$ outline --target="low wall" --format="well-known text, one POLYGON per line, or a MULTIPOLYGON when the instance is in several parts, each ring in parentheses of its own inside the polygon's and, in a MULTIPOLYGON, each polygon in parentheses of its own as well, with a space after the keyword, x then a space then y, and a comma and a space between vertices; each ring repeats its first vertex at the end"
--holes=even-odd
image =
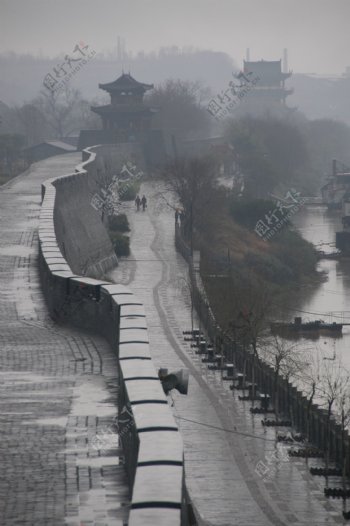
MULTIPOLYGON (((219 346, 222 354, 223 363, 234 363, 238 370, 245 371, 248 381, 254 379, 261 392, 270 394, 272 400, 275 395, 275 373, 273 368, 246 350, 231 338, 224 334, 216 322, 215 317, 209 305, 200 275, 200 253, 195 250, 192 257, 191 252, 182 235, 181 228, 177 227, 175 231, 175 240, 177 249, 183 256, 189 264, 189 268, 194 306, 211 340, 219 346)), ((291 421, 293 426, 308 438, 310 442, 323 451, 328 450, 330 458, 342 466, 345 458, 347 475, 350 475, 350 438, 348 432, 342 433, 341 427, 332 416, 329 424, 326 411, 315 404, 310 405, 307 397, 287 380, 279 376, 277 380, 277 390, 276 394, 279 412, 287 416, 291 421), (329 440, 326 439, 329 432, 329 440)))
MULTIPOLYGON (((68 208, 77 203, 78 195, 86 201, 96 176, 99 161, 96 157, 97 147, 95 152, 85 151, 83 155, 86 162, 73 174, 46 181, 42 186, 42 202, 39 231, 39 267, 43 290, 51 316, 61 321, 68 321, 80 327, 97 331, 107 339, 115 351, 118 358, 120 388, 119 405, 119 422, 120 436, 125 456, 131 496, 131 508, 128 526, 188 525, 188 518, 186 496, 184 484, 183 444, 175 420, 169 407, 151 358, 145 312, 142 304, 128 288, 97 279, 79 276, 73 268, 79 268, 83 251, 88 253, 89 247, 83 244, 93 237, 86 227, 96 224, 94 234, 102 232, 97 225, 97 218, 84 223, 88 209, 86 203, 79 203, 79 208, 73 215, 68 208), (72 234, 76 226, 69 228, 69 221, 77 220, 79 213, 84 214, 77 231, 83 232, 82 237, 72 234), (67 258, 62 255, 63 242, 67 258), (69 196, 74 191, 76 196, 69 196)), ((104 235, 98 242, 101 250, 109 250, 104 235)), ((96 261, 102 271, 104 266, 96 253, 96 261)), ((89 213, 94 214, 92 206, 89 213)), ((92 250, 97 250, 97 243, 92 250)))

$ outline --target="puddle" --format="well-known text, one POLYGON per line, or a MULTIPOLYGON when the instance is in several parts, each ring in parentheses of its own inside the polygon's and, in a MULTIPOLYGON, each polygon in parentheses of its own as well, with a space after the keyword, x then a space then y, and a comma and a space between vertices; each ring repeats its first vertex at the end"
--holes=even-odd
POLYGON ((8 245, 0 248, 0 255, 11 256, 27 257, 31 255, 36 253, 36 249, 22 245, 8 245))
POLYGON ((80 467, 102 468, 103 467, 107 466, 120 465, 120 461, 119 456, 104 456, 106 457, 84 458, 77 458, 76 461, 76 465, 80 467))
POLYGON ((66 380, 61 377, 47 376, 39 375, 34 373, 30 371, 0 371, 0 381, 3 387, 11 385, 26 385, 29 383, 47 383, 62 382, 66 380))
POLYGON ((15 268, 14 273, 14 278, 10 285, 10 289, 12 293, 12 301, 15 302, 18 315, 19 318, 23 318, 36 319, 37 315, 35 310, 34 303, 31 296, 31 289, 28 288, 28 268, 27 267, 23 268, 15 268))
POLYGON ((26 230, 30 228, 35 229, 38 227, 39 221, 39 214, 38 214, 33 217, 28 218, 27 221, 23 222, 20 222, 16 223, 16 227, 20 230, 26 230))
POLYGON ((74 381, 71 377, 67 377, 47 376, 34 373, 30 371, 0 371, 0 390, 2 399, 0 404, 9 402, 9 400, 14 403, 21 403, 44 404, 44 397, 52 403, 59 404, 67 398, 67 390, 72 388, 74 381), (35 386, 40 386, 38 390, 35 386))
POLYGON ((50 418, 46 418, 38 419, 34 422, 36 423, 45 426, 59 426, 65 428, 66 428, 68 420, 68 416, 62 416, 64 417, 50 418))
MULTIPOLYGON (((81 526, 94 524, 109 525, 122 525, 127 523, 128 511, 128 500, 127 491, 120 492, 119 488, 115 495, 120 498, 116 501, 113 497, 113 494, 106 496, 106 492, 104 488, 102 489, 90 489, 88 492, 80 493, 80 501, 79 510, 76 518, 80 521, 81 526), (98 520, 95 516, 99 516, 98 520)), ((65 525, 78 524, 72 520, 76 517, 73 517, 65 519, 65 525)))
POLYGON ((14 412, 1 412, 0 417, 0 418, 5 415, 30 415, 34 413, 30 412, 18 412, 12 411, 14 412))
POLYGON ((73 401, 70 416, 84 416, 95 415, 102 417, 115 416, 116 412, 116 408, 114 404, 105 400, 110 399, 111 395, 108 390, 106 382, 103 377, 95 375, 84 375, 78 379, 77 383, 73 389, 73 401))
POLYGON ((16 200, 25 201, 27 205, 32 205, 32 209, 33 208, 41 209, 40 202, 41 204, 41 197, 34 194, 30 195, 24 194, 26 195, 17 195, 15 196, 16 200))

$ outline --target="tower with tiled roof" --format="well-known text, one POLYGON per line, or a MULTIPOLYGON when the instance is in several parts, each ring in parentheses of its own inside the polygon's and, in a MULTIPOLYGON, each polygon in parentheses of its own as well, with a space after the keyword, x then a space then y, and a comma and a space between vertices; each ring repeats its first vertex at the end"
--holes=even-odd
POLYGON ((261 105, 276 104, 280 104, 285 105, 287 96, 293 93, 293 89, 287 89, 285 86, 285 82, 292 74, 292 72, 283 72, 282 67, 281 60, 275 61, 269 61, 261 60, 259 61, 244 61, 243 71, 246 76, 249 75, 253 78, 257 79, 256 83, 251 87, 249 95, 250 102, 260 103, 261 105))
POLYGON ((99 84, 99 88, 108 92, 111 98, 111 103, 104 106, 91 107, 91 110, 99 115, 102 119, 103 129, 111 131, 121 140, 129 140, 133 138, 138 138, 150 130, 152 117, 155 110, 146 106, 143 100, 145 92, 154 88, 153 84, 147 84, 136 81, 130 74, 123 73, 117 80, 109 83, 99 84))

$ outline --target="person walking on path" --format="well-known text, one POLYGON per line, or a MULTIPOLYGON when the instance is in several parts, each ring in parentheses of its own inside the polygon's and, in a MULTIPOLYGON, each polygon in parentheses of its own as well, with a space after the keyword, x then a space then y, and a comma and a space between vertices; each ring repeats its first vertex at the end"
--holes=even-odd
POLYGON ((144 212, 147 206, 147 200, 144 194, 141 200, 143 210, 144 212))
POLYGON ((137 211, 141 210, 140 209, 141 200, 138 194, 135 199, 135 204, 137 208, 137 211))

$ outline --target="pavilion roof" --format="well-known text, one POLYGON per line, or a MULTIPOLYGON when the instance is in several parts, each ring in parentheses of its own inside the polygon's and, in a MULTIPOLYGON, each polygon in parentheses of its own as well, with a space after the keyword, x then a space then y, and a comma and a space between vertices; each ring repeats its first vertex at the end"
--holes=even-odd
POLYGON ((99 88, 103 89, 109 92, 112 91, 130 91, 128 90, 136 91, 140 91, 140 90, 144 92, 148 90, 153 89, 154 85, 152 84, 147 84, 139 82, 135 79, 130 74, 123 73, 119 78, 114 81, 109 83, 99 84, 99 88))

